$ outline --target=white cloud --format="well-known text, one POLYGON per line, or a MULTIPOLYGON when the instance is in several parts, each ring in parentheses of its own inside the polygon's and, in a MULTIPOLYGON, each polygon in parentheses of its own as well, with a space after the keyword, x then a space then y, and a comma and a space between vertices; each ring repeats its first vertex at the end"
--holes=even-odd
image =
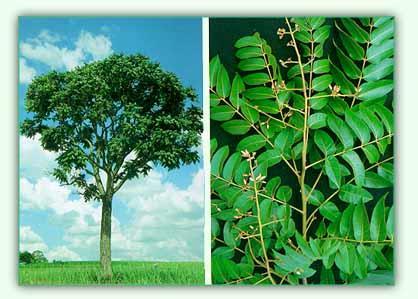
POLYGON ((56 153, 50 152, 43 149, 40 145, 40 138, 38 134, 33 138, 29 138, 24 136, 20 136, 20 175, 31 180, 35 180, 48 175, 48 172, 50 172, 56 164, 55 160, 56 156, 56 153))
POLYGON ((65 246, 61 246, 49 251, 45 254, 48 260, 51 262, 55 260, 60 261, 80 261, 81 257, 75 252, 69 249, 65 246))
POLYGON ((37 61, 47 65, 52 69, 65 69, 70 70, 83 63, 89 60, 93 60, 102 59, 113 53, 112 44, 109 38, 102 34, 94 35, 86 31, 81 31, 79 36, 73 47, 74 48, 60 47, 56 44, 61 41, 61 37, 48 31, 44 30, 35 38, 20 42, 20 51, 22 56, 28 59, 37 61))
POLYGON ((35 69, 27 65, 26 59, 22 58, 21 58, 19 62, 19 77, 20 83, 25 84, 29 84, 33 79, 36 75, 37 73, 35 69))
MULTIPOLYGON (((114 260, 201 260, 203 255, 203 191, 204 177, 202 168, 193 175, 192 182, 187 188, 180 188, 165 179, 164 172, 153 169, 147 177, 140 177, 129 182, 115 195, 114 202, 118 204, 118 208, 123 207, 127 215, 122 222, 113 215, 112 220, 112 253, 114 260)), ((78 255, 82 259, 98 259, 98 254, 101 211, 101 204, 94 202, 84 202, 83 198, 72 193, 71 186, 62 186, 51 177, 44 175, 55 165, 51 161, 55 158, 54 154, 44 151, 40 145, 39 138, 30 139, 21 136, 22 161, 20 184, 20 201, 22 218, 34 211, 42 211, 47 212, 50 225, 62 229, 62 246, 78 255), (34 167, 34 174, 30 170, 34 167)), ((49 256, 53 257, 56 252, 64 253, 63 248, 55 251, 48 251, 49 256)), ((67 254, 67 258, 75 260, 77 255, 67 254)))
POLYGON ((50 32, 49 30, 42 30, 39 34, 37 39, 33 40, 36 42, 37 40, 52 43, 60 42, 61 38, 58 34, 50 32))
POLYGON ((21 226, 20 229, 20 250, 21 252, 26 251, 32 252, 36 250, 40 250, 45 252, 48 248, 48 247, 37 233, 34 232, 30 226, 21 226))
POLYGON ((82 49, 86 53, 92 54, 93 60, 99 60, 105 58, 113 52, 112 48, 112 44, 109 38, 103 35, 93 36, 90 32, 82 31, 76 43, 76 47, 82 49))
POLYGON ((27 251, 31 253, 36 250, 41 250, 44 254, 47 259, 51 262, 54 260, 67 261, 69 260, 74 261, 78 261, 82 258, 75 252, 69 249, 65 246, 59 246, 50 250, 48 247, 39 235, 33 231, 33 229, 29 226, 20 226, 20 252, 27 251))

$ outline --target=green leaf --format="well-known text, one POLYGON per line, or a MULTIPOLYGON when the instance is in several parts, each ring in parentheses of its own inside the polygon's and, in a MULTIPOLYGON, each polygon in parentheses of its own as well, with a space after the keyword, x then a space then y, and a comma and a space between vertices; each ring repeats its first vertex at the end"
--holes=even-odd
POLYGON ((367 277, 368 266, 367 263, 366 258, 359 254, 355 254, 354 269, 354 273, 361 279, 367 277))
POLYGON ((217 148, 218 145, 217 140, 216 138, 212 138, 210 141, 210 153, 211 157, 212 157, 217 148))
POLYGON ((340 140, 344 147, 344 149, 347 149, 352 148, 354 143, 353 138, 351 131, 345 122, 338 117, 334 115, 329 115, 327 118, 327 122, 329 127, 337 136, 340 140))
POLYGON ((213 93, 211 93, 210 96, 210 106, 213 107, 211 106, 215 106, 219 105, 220 101, 221 101, 218 95, 213 93))
POLYGON ((295 39, 304 43, 309 43, 311 40, 311 35, 306 31, 301 30, 301 31, 296 32, 294 35, 295 39))
POLYGON ((220 66, 217 79, 216 90, 217 94, 222 97, 225 98, 229 96, 231 88, 230 80, 226 69, 223 65, 220 65, 220 66))
POLYGON ((260 218, 262 225, 271 221, 272 209, 272 201, 269 199, 264 199, 260 204, 260 218))
POLYGON ((328 37, 329 37, 330 31, 331 26, 327 25, 321 27, 314 31, 313 38, 316 43, 321 43, 325 42, 328 37))
POLYGON ((235 249, 230 247, 223 246, 215 249, 212 253, 212 257, 217 257, 225 259, 229 259, 233 258, 235 249))
POLYGON ((354 79, 358 79, 361 75, 361 70, 339 47, 335 45, 338 57, 341 65, 345 73, 349 78, 354 79))
POLYGON ((276 196, 276 198, 282 201, 287 202, 291 199, 292 195, 292 189, 288 186, 280 186, 277 191, 276 196))
POLYGON ((267 74, 263 73, 253 73, 243 77, 243 81, 248 85, 261 85, 266 83, 270 81, 270 77, 267 74))
POLYGON ((260 47, 261 45, 261 40, 258 36, 254 35, 250 35, 252 36, 246 36, 242 37, 235 42, 234 47, 238 48, 249 47, 249 46, 254 47, 260 47))
POLYGON ((360 140, 362 144, 369 142, 370 138, 370 134, 369 129, 366 123, 359 117, 358 117, 356 113, 350 109, 349 109, 345 111, 345 120, 360 140))
POLYGON ((260 149, 265 145, 266 141, 263 137, 264 136, 256 135, 252 135, 247 137, 246 137, 239 142, 237 146, 237 151, 242 151, 246 150, 250 152, 254 152, 260 149))
POLYGON ((241 106, 241 110, 247 120, 251 122, 253 124, 259 121, 260 116, 259 112, 255 109, 250 106, 253 106, 249 103, 245 102, 243 102, 241 106))
POLYGON ((237 108, 239 107, 240 97, 239 95, 245 90, 245 87, 244 82, 243 82, 241 77, 237 74, 236 74, 233 80, 231 88, 230 97, 229 99, 234 107, 237 108))
POLYGON ((394 183, 394 168, 392 163, 383 163, 378 166, 377 173, 386 180, 392 184, 394 183))
POLYGON ((278 176, 273 178, 268 181, 265 188, 266 190, 266 194, 271 197, 272 196, 276 193, 277 188, 280 186, 281 182, 281 178, 278 176))
POLYGON ((210 118, 213 120, 220 121, 224 121, 229 120, 234 117, 235 111, 232 107, 225 105, 218 105, 220 106, 211 107, 210 112, 210 118))
POLYGON ((342 186, 339 193, 339 196, 341 200, 348 203, 355 204, 365 203, 372 200, 373 199, 373 195, 371 194, 366 190, 358 186, 350 184, 345 184, 347 185, 342 186))
POLYGON ((370 240, 370 230, 368 217, 366 209, 364 204, 360 204, 355 207, 353 215, 353 222, 354 236, 356 240, 361 241, 370 240))
POLYGON ((319 211, 321 215, 332 222, 333 222, 337 221, 340 217, 341 213, 338 208, 333 202, 329 201, 319 207, 319 211))
POLYGON ((331 182, 338 188, 340 187, 341 183, 341 168, 339 163, 337 159, 333 156, 329 156, 325 161, 325 172, 331 182))
POLYGON ((326 124, 327 114, 323 113, 315 113, 311 115, 310 115, 308 119, 308 126, 312 129, 318 129, 326 126, 326 124))
POLYGON ((237 58, 242 59, 246 59, 250 58, 259 57, 263 55, 262 49, 259 47, 246 47, 239 49, 235 54, 237 58))
POLYGON ((373 109, 378 115, 382 121, 385 126, 388 133, 393 133, 394 131, 394 119, 393 114, 389 109, 382 105, 377 105, 373 107, 373 109))
POLYGON ((250 130, 251 126, 251 125, 248 121, 242 120, 232 120, 222 123, 221 127, 227 132, 232 135, 241 135, 245 134, 250 130))
POLYGON ((310 104, 312 109, 317 110, 319 110, 325 107, 327 104, 329 100, 329 98, 325 92, 321 92, 319 93, 318 93, 313 97, 310 100, 310 104))
POLYGON ((381 122, 372 111, 365 107, 361 107, 359 110, 359 115, 369 127, 371 131, 375 137, 377 139, 382 137, 384 132, 381 122))
POLYGON ((377 64, 384 60, 385 59, 393 56, 394 52, 394 39, 390 39, 385 41, 380 44, 376 44, 369 47, 366 54, 367 58, 368 61, 373 64, 377 64))
POLYGON ((373 17, 373 22, 372 22, 373 27, 377 28, 382 26, 387 22, 393 18, 389 16, 382 16, 380 17, 373 17))
POLYGON ((254 199, 253 201, 254 193, 253 191, 247 191, 238 196, 233 205, 234 210, 235 209, 238 209, 240 213, 245 213, 251 209, 254 205, 254 199))
POLYGON ((236 247, 236 243, 234 235, 232 231, 232 222, 228 221, 224 224, 223 233, 223 238, 225 242, 225 244, 229 247, 234 248, 236 247))
POLYGON ((297 243, 299 247, 304 255, 312 260, 316 260, 317 258, 316 256, 310 247, 308 243, 299 232, 296 232, 295 234, 297 243))
POLYGON ((386 228, 387 236, 391 239, 393 239, 394 235, 394 217, 395 211, 393 206, 392 206, 389 211, 386 224, 386 228))
POLYGON ((373 172, 369 171, 367 171, 365 177, 365 181, 364 186, 368 188, 373 188, 377 189, 384 188, 388 188, 392 187, 392 183, 384 178, 373 172))
POLYGON ((261 111, 272 114, 276 114, 279 113, 279 108, 276 101, 266 99, 264 100, 252 100, 251 103, 261 111))
POLYGON ((359 186, 363 186, 365 179, 365 169, 363 164, 360 158, 356 152, 354 151, 348 151, 342 155, 342 158, 350 165, 353 170, 355 183, 359 186))
POLYGON ((366 278, 360 280, 356 280, 351 283, 353 285, 369 286, 388 285, 394 285, 394 276, 393 271, 383 270, 376 270, 368 273, 366 278))
POLYGON ((368 255, 371 261, 376 264, 379 268, 384 269, 392 269, 392 265, 391 265, 378 247, 366 247, 367 249, 368 255))
POLYGON ((241 161, 241 154, 237 152, 235 152, 229 157, 224 166, 222 175, 224 179, 228 180, 232 180, 233 176, 234 176, 235 172, 239 165, 241 161))
POLYGON ((219 55, 217 55, 211 59, 209 67, 210 71, 210 87, 212 88, 216 86, 217 82, 217 78, 220 67, 220 60, 219 55))
POLYGON ((377 163, 380 157, 380 156, 379 152, 375 145, 371 144, 368 145, 362 148, 363 152, 364 152, 369 163, 372 164, 377 163))
POLYGON ((385 200, 386 196, 382 196, 381 198, 376 205, 372 213, 372 215, 370 225, 370 232, 371 240, 377 241, 381 241, 385 240, 386 234, 385 208, 385 200))
POLYGON ((237 184, 243 185, 244 184, 244 180, 247 180, 247 176, 250 170, 248 161, 245 160, 241 162, 237 169, 235 173, 234 180, 237 184))
POLYGON ((372 31, 371 36, 371 44, 380 44, 384 41, 394 36, 394 20, 390 19, 376 29, 372 31))
POLYGON ((223 165, 229 154, 229 148, 227 145, 222 147, 213 155, 211 162, 211 174, 216 176, 220 175, 223 167, 223 165))
POLYGON ((328 75, 324 75, 314 78, 312 82, 312 88, 316 91, 322 91, 328 88, 328 87, 332 82, 333 79, 332 76, 327 74, 328 75))
POLYGON ((213 256, 211 260, 212 272, 213 283, 218 284, 223 284, 229 281, 238 279, 240 278, 239 271, 239 270, 236 264, 230 260, 217 256, 213 256))
POLYGON ((251 88, 246 90, 244 93, 244 94, 247 98, 251 100, 266 99, 271 98, 275 98, 275 95, 271 87, 256 87, 255 88, 251 88))
MULTIPOLYGON (((336 97, 331 99, 328 104, 336 114, 340 115, 344 115, 346 110, 350 109, 349 108, 349 106, 346 101, 340 98, 336 97)), ((328 111, 326 112, 330 114, 332 114, 328 112, 328 111)))
POLYGON ((339 230, 342 237, 349 237, 352 231, 352 222, 355 205, 351 204, 343 211, 343 212, 341 217, 339 230))
POLYGON ((379 63, 377 64, 371 64, 367 66, 364 70, 364 79, 367 81, 377 81, 384 78, 393 73, 394 67, 394 59, 392 58, 386 58, 379 63))
POLYGON ((318 190, 313 190, 312 192, 312 188, 309 186, 305 184, 305 193, 307 197, 308 202, 313 205, 318 206, 320 206, 324 200, 324 195, 318 190))
POLYGON ((287 128, 279 133, 275 140, 274 144, 279 153, 283 153, 288 150, 290 150, 290 148, 292 145, 294 141, 294 133, 293 129, 287 128))
POLYGON ((378 99, 383 97, 393 90, 393 80, 378 80, 380 81, 376 81, 364 83, 360 86, 360 92, 358 96, 360 100, 368 101, 371 100, 378 99))
POLYGON ((366 31, 360 26, 351 18, 342 18, 341 20, 344 26, 351 35, 355 40, 361 43, 366 43, 369 39, 369 35, 367 31, 366 31))
POLYGON ((319 130, 315 132, 314 137, 314 141, 315 143, 324 154, 326 156, 328 156, 335 153, 336 149, 335 145, 332 139, 325 131, 319 130))
POLYGON ((265 62, 263 58, 248 58, 250 59, 241 60, 238 65, 238 68, 243 71, 252 71, 261 70, 265 68, 266 67, 265 62))
POLYGON ((344 47, 351 58, 357 61, 359 61, 363 59, 365 55, 364 50, 353 38, 346 33, 341 31, 340 38, 344 47))
POLYGON ((351 249, 353 248, 351 244, 343 243, 339 248, 339 249, 335 257, 335 263, 339 269, 343 272, 347 274, 351 274, 353 272, 354 268, 354 251, 351 249))
POLYGON ((280 152, 274 149, 271 150, 268 150, 262 153, 257 157, 257 161, 259 165, 263 163, 267 163, 268 168, 277 164, 281 161, 282 158, 280 152))
POLYGON ((334 82, 339 86, 342 93, 345 94, 352 94, 355 92, 356 88, 353 83, 349 80, 347 78, 343 72, 329 60, 330 61, 331 71, 333 78, 334 82))
POLYGON ((327 59, 321 59, 323 60, 318 60, 314 61, 313 65, 313 69, 312 70, 314 74, 320 74, 327 73, 330 71, 330 67, 329 62, 327 59))

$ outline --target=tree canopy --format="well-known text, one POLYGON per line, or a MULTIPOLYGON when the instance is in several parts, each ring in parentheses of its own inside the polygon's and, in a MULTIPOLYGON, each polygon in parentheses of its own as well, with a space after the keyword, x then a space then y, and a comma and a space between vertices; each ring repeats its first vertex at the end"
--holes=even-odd
POLYGON ((124 182, 141 174, 147 175, 151 168, 151 163, 170 169, 177 168, 183 164, 197 163, 199 156, 196 148, 200 143, 200 134, 203 130, 201 109, 195 105, 197 96, 193 88, 185 88, 175 74, 163 70, 160 65, 141 55, 113 55, 105 59, 77 67, 73 70, 65 72, 54 71, 35 78, 28 88, 25 101, 25 107, 30 117, 24 120, 21 127, 22 134, 29 137, 39 134, 42 147, 49 151, 58 152, 57 165, 53 172, 54 177, 62 184, 75 185, 86 201, 94 199, 99 200, 112 195, 120 189, 124 182))

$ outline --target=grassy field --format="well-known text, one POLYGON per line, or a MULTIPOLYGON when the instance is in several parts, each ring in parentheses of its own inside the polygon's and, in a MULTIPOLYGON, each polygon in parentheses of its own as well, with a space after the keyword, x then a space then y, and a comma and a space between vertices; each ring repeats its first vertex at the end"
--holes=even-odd
POLYGON ((204 285, 204 267, 202 262, 112 262, 114 276, 111 281, 100 281, 99 262, 89 262, 71 262, 19 265, 19 285, 108 285, 106 284, 116 285, 204 285))

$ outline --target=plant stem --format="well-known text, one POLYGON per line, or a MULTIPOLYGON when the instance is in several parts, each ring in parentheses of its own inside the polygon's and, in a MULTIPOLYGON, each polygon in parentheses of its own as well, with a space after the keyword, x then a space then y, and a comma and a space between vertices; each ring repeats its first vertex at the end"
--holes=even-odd
POLYGON ((254 186, 254 196, 256 204, 257 212, 257 217, 259 228, 260 239, 264 257, 265 261, 266 268, 268 276, 272 283, 273 284, 277 284, 271 275, 270 271, 269 258, 267 254, 267 251, 265 247, 263 233, 263 225, 261 219, 261 212, 258 195, 257 180, 254 174, 254 171, 252 163, 252 159, 250 158, 249 160, 251 176, 253 180, 254 186))
POLYGON ((305 81, 304 74, 303 64, 301 60, 301 56, 288 18, 286 18, 286 22, 289 29, 295 52, 299 66, 300 72, 302 79, 302 85, 304 98, 305 102, 304 109, 304 122, 303 135, 302 158, 301 156, 302 163, 300 173, 299 182, 301 190, 302 210, 302 235, 306 240, 307 216, 307 201, 305 191, 305 186, 306 165, 307 151, 309 131, 308 125, 309 109, 308 95, 307 93, 305 81))

